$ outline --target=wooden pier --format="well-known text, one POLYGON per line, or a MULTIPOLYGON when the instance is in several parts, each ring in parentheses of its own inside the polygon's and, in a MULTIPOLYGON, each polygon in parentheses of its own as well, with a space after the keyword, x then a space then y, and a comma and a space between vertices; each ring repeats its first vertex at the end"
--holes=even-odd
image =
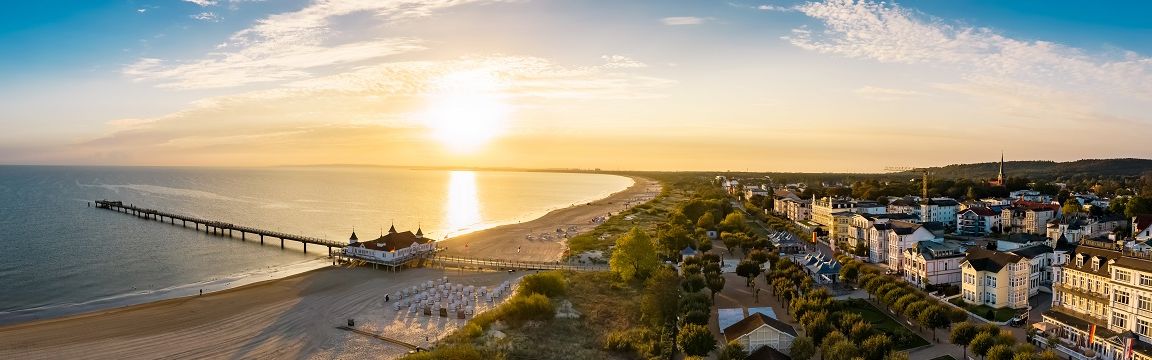
POLYGON ((246 241, 249 235, 259 236, 260 244, 264 245, 266 237, 279 240, 281 249, 283 249, 285 241, 295 241, 302 244, 306 253, 309 244, 327 247, 329 256, 333 256, 333 248, 342 249, 348 244, 341 242, 313 237, 267 230, 217 221, 166 212, 157 210, 141 208, 124 204, 120 201, 99 200, 95 202, 97 208, 111 210, 136 216, 141 218, 165 222, 174 225, 176 220, 180 220, 183 227, 190 223, 199 231, 202 227, 206 234, 232 237, 238 232, 242 241, 246 241))

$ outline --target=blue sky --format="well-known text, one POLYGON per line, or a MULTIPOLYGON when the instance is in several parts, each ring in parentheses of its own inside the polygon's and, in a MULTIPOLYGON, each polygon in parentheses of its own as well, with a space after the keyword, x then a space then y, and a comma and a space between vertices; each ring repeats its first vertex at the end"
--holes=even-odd
POLYGON ((909 1, 889 3, 847 1, 710 1, 386 0, 363 2, 312 0, 159 0, 155 1, 48 1, 12 3, 0 20, 0 126, 0 163, 155 165, 253 165, 357 163, 491 166, 838 171, 877 171, 889 160, 915 166, 993 160, 1002 147, 1010 158, 1068 160, 1086 157, 1151 157, 1139 136, 1152 120, 1146 110, 1152 99, 1152 32, 1151 5, 1137 1, 1100 6, 1066 1, 909 1), (425 144, 443 144, 421 152, 402 146, 371 146, 376 143, 425 144), (1082 134, 1078 149, 1056 146, 1051 141, 1082 134), (559 154, 537 154, 542 143, 558 149, 559 154), (469 136, 447 129, 485 129, 469 136), (464 153, 450 144, 478 144, 464 153), (430 110, 434 106, 460 108, 451 112, 430 110), (860 163, 858 155, 883 163, 860 163))

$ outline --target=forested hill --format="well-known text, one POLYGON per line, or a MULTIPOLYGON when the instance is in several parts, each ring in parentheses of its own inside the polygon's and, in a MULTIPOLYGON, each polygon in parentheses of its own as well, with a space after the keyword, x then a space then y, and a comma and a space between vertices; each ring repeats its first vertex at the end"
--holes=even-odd
MULTIPOLYGON (((1089 159, 1066 162, 1042 161, 1009 161, 1005 163, 1005 175, 1009 177, 1026 177, 1036 179, 1118 177, 1139 176, 1147 172, 1152 172, 1152 160, 1146 159, 1125 158, 1121 159, 1089 159)), ((996 177, 999 163, 956 164, 942 167, 929 168, 936 178, 961 178, 988 179, 996 177)))

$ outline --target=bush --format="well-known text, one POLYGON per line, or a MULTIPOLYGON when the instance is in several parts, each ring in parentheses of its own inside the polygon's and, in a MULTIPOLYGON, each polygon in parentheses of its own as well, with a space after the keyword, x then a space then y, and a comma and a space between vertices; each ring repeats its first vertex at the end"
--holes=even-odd
POLYGON ((458 344, 454 345, 437 347, 431 351, 412 354, 402 358, 408 360, 430 360, 443 359, 466 360, 480 360, 492 358, 494 354, 486 354, 470 344, 458 344))
POLYGON ((610 332, 606 337, 604 347, 609 350, 624 352, 634 352, 642 358, 646 358, 660 354, 658 340, 658 335, 646 327, 644 328, 634 328, 610 332))
POLYGON ((523 277, 520 286, 520 291, 526 294, 540 294, 551 298, 566 295, 566 286, 564 278, 559 272, 551 271, 542 273, 534 274, 523 277))
POLYGON ((548 297, 534 293, 529 295, 516 296, 510 299, 507 304, 499 308, 499 314, 494 314, 498 318, 502 319, 507 322, 513 327, 517 327, 525 322, 534 320, 539 321, 543 321, 551 319, 555 317, 555 310, 548 297))

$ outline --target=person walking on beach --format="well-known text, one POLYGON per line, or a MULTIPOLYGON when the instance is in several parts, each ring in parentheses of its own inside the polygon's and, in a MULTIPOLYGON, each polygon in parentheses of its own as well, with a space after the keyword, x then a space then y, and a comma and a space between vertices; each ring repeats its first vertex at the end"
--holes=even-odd
POLYGON ((202 297, 203 293, 203 289, 200 289, 199 291, 199 295, 201 295, 202 297))
POLYGON ((390 297, 389 294, 386 294, 385 297, 385 301, 388 302, 390 301, 390 297))

